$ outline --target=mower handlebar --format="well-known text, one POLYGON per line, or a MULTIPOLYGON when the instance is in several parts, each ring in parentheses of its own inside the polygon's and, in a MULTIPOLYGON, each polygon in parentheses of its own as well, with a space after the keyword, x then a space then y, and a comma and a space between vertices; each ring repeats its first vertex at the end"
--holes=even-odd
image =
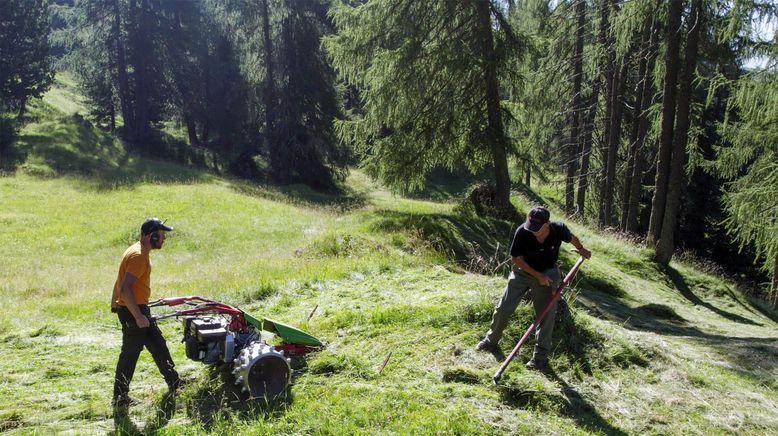
POLYGON ((154 307, 163 305, 170 306, 170 307, 193 302, 194 301, 205 303, 216 303, 215 301, 198 296, 185 296, 183 297, 172 297, 168 298, 160 299, 153 301, 148 304, 149 307, 154 307))

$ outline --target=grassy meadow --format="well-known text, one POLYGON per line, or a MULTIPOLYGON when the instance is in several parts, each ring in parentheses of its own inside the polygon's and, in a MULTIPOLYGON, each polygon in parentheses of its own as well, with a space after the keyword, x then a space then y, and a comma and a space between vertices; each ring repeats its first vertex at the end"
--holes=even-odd
MULTIPOLYGON (((650 251, 626 239, 570 221, 569 226, 593 252, 567 293, 571 313, 557 324, 549 374, 524 369, 534 342, 529 343, 496 387, 490 378, 501 362, 492 355, 472 350, 488 326, 493 306, 503 292, 505 250, 515 224, 483 219, 462 211, 444 180, 412 199, 393 195, 354 169, 338 195, 320 194, 299 186, 282 188, 252 185, 195 168, 128 154, 118 141, 73 114, 85 113, 64 77, 35 107, 19 141, 27 159, 17 172, 0 176, 0 247, 0 430, 13 433, 310 434, 645 434, 778 434, 778 313, 743 296, 734 283, 691 260, 673 262, 667 269, 652 262, 650 251), (152 296, 203 295, 304 328, 328 344, 323 351, 293 361, 293 384, 287 397, 273 404, 234 402, 219 371, 185 358, 180 323, 172 320, 160 322, 180 373, 192 382, 177 397, 170 396, 148 353, 143 352, 130 393, 142 401, 125 417, 114 416, 110 403, 113 375, 121 339, 119 324, 108 307, 122 251, 137 238, 138 228, 146 216, 158 216, 175 228, 162 250, 153 252, 152 296)), ((502 343, 506 354, 532 320, 530 305, 521 305, 502 343)), ((515 204, 524 211, 538 198, 554 206, 561 195, 553 186, 514 196, 515 204)), ((565 269, 575 261, 574 253, 562 255, 565 269)))

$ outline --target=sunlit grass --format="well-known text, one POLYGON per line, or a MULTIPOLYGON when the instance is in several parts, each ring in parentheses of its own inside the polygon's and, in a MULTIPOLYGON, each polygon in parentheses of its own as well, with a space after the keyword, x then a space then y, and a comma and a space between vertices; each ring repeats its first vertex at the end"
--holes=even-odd
MULTIPOLYGON (((727 281, 685 261, 663 268, 651 261, 652 252, 617 235, 597 232, 575 221, 567 224, 594 253, 567 292, 572 314, 558 323, 551 360, 554 373, 544 375, 525 370, 522 363, 531 356, 532 339, 496 387, 490 377, 500 364, 493 356, 472 350, 485 331, 506 282, 498 268, 494 274, 473 274, 473 259, 480 258, 479 273, 503 258, 515 224, 455 213, 454 203, 396 196, 354 170, 339 195, 321 194, 299 185, 282 188, 253 185, 167 162, 129 155, 113 137, 76 122, 63 107, 45 106, 39 122, 28 125, 23 134, 29 159, 15 175, 0 177, 0 245, 4 248, 0 270, 0 414, 0 430, 21 433, 86 433, 129 432, 245 434, 286 433, 514 434, 771 433, 778 431, 777 314, 749 304, 727 281), (325 341, 327 350, 292 362, 295 369, 291 397, 273 406, 231 402, 219 374, 185 357, 176 320, 161 323, 179 370, 194 382, 174 401, 171 417, 160 417, 166 401, 164 386, 148 353, 143 353, 131 392, 141 400, 126 423, 115 421, 110 405, 111 383, 120 340, 119 328, 108 301, 122 251, 136 240, 141 221, 155 215, 175 228, 162 250, 153 252, 153 297, 200 294, 301 327, 325 341)), ((507 353, 533 318, 532 308, 522 304, 506 332, 503 347, 507 353)), ((524 211, 535 202, 518 195, 512 200, 524 211)), ((561 262, 566 269, 575 261, 575 254, 564 250, 561 262)), ((554 200, 559 189, 544 186, 539 193, 554 200)), ((436 184, 434 198, 447 198, 436 184)))

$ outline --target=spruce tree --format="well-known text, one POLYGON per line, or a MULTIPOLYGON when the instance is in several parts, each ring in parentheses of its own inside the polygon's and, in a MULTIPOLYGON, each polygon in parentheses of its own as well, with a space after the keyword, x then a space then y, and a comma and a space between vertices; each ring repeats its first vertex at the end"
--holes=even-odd
POLYGON ((18 123, 24 115, 28 100, 41 95, 54 79, 48 57, 49 44, 47 39, 50 32, 48 10, 48 2, 44 0, 2 0, 0 4, 0 167, 12 164, 11 149, 18 123))
POLYGON ((686 149, 690 124, 690 115, 692 98, 694 89, 692 81, 697 65, 697 57, 699 42, 699 37, 703 23, 703 6, 701 0, 693 0, 690 16, 687 21, 687 41, 684 59, 685 61, 680 82, 676 120, 674 128, 672 158, 668 183, 668 192, 660 236, 656 249, 656 257, 659 262, 665 264, 669 263, 675 248, 675 234, 678 214, 681 201, 681 191, 685 181, 684 173, 687 157, 686 149))
POLYGON ((745 75, 737 81, 731 101, 731 108, 734 112, 729 120, 719 126, 720 132, 730 145, 721 147, 718 152, 716 167, 720 173, 733 181, 727 186, 723 200, 728 217, 725 223, 741 244, 753 244, 765 270, 771 272, 773 277, 772 304, 778 308, 778 290, 775 286, 778 274, 778 72, 775 67, 778 52, 773 48, 772 67, 758 70, 745 75))
POLYGON ((672 142, 675 119, 679 56, 679 50, 681 34, 681 18, 684 0, 670 0, 666 33, 665 73, 662 102, 661 129, 659 149, 655 182, 655 188, 652 202, 650 223, 647 238, 647 246, 654 248, 661 235, 661 227, 664 217, 670 171, 670 162, 672 155, 672 142))
POLYGON ((502 17, 502 11, 488 0, 445 0, 434 2, 420 2, 412 0, 376 0, 357 7, 337 3, 330 11, 339 32, 324 41, 339 74, 360 90, 364 111, 363 117, 336 122, 337 132, 344 141, 353 142, 363 154, 363 164, 371 174, 379 177, 393 187, 402 190, 420 188, 428 171, 437 167, 454 168, 463 164, 474 171, 489 165, 494 169, 497 204, 505 216, 513 216, 509 196, 510 184, 507 159, 509 144, 503 125, 498 68, 505 60, 506 49, 511 47, 506 20, 494 23, 491 16, 502 17))
POLYGON ((341 115, 340 103, 335 90, 335 73, 321 49, 321 36, 329 32, 330 24, 327 17, 328 2, 311 0, 304 2, 293 0, 284 0, 285 15, 281 23, 280 36, 276 46, 278 50, 278 73, 281 79, 277 91, 279 107, 275 108, 277 115, 270 145, 270 163, 273 180, 280 184, 303 183, 318 189, 330 189, 334 187, 333 183, 342 173, 338 168, 344 164, 344 153, 333 131, 333 120, 341 115))

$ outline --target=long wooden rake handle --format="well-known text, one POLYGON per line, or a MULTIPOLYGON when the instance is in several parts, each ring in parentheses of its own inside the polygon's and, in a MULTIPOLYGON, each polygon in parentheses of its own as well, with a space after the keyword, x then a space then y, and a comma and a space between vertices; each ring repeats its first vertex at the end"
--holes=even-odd
POLYGON ((543 319, 557 300, 561 297, 562 293, 584 261, 584 257, 580 257, 568 273, 565 278, 552 295, 552 297, 532 324, 526 331, 517 344, 492 378, 496 384, 499 381, 507 367, 517 354, 521 348, 543 319))

